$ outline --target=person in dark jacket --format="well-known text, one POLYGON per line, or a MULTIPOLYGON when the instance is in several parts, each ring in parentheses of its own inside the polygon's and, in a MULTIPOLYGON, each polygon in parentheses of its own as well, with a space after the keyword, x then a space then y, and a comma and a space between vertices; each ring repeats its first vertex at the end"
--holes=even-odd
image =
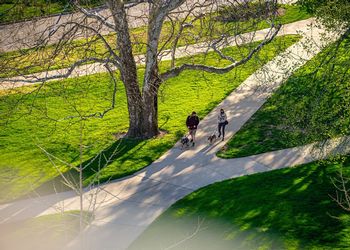
POLYGON ((189 130, 189 134, 191 137, 192 146, 196 145, 195 144, 195 136, 196 132, 199 122, 199 117, 197 116, 195 111, 193 111, 192 114, 187 117, 186 121, 186 125, 189 130))

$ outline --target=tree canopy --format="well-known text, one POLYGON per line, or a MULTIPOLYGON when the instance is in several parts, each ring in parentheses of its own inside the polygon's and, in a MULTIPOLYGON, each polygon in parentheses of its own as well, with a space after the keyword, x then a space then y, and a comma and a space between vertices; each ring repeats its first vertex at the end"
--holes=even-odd
POLYGON ((313 14, 322 20, 323 24, 330 28, 337 28, 345 26, 350 28, 350 1, 346 0, 299 0, 299 3, 306 8, 309 12, 313 14))

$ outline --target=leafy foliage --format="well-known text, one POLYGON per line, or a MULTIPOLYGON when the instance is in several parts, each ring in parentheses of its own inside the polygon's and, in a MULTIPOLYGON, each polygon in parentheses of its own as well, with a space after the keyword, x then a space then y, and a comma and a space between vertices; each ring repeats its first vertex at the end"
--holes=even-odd
POLYGON ((307 9, 311 13, 315 15, 320 18, 323 22, 325 24, 329 27, 333 28, 338 29, 344 25, 349 28, 350 26, 350 2, 347 0, 299 0, 299 3, 307 9))

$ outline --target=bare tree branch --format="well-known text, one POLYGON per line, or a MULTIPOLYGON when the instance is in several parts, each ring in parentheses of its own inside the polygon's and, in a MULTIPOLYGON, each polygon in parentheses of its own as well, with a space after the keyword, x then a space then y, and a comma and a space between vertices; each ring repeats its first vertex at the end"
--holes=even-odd
POLYGON ((237 62, 235 62, 225 67, 220 68, 218 67, 214 67, 201 64, 184 64, 179 67, 176 67, 165 72, 160 75, 160 76, 163 81, 168 79, 172 77, 178 76, 179 74, 185 70, 199 70, 211 73, 223 74, 228 72, 232 70, 234 68, 245 63, 250 60, 253 56, 255 54, 261 50, 265 45, 271 42, 278 33, 282 25, 278 25, 275 29, 275 30, 272 34, 268 33, 265 38, 263 42, 260 43, 257 47, 250 51, 250 53, 244 58, 237 62))
POLYGON ((77 0, 72 0, 71 2, 74 7, 76 8, 87 17, 93 18, 98 21, 100 22, 112 30, 115 30, 116 28, 116 26, 112 23, 107 20, 108 18, 102 16, 97 13, 99 12, 95 11, 94 13, 85 9, 86 8, 81 7, 81 6, 77 0))
POLYGON ((125 8, 128 9, 136 6, 142 3, 151 3, 151 0, 130 0, 125 4, 125 8))
POLYGON ((334 187, 336 188, 335 195, 330 195, 330 198, 334 201, 344 210, 348 212, 350 212, 350 187, 348 187, 348 186, 350 182, 350 178, 345 177, 341 168, 340 170, 337 178, 331 178, 334 187))

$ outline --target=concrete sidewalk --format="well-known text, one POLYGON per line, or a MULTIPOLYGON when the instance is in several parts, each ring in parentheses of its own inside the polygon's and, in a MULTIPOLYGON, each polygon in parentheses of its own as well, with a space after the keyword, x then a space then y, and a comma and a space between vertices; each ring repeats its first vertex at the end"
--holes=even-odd
MULTIPOLYGON (((183 151, 178 144, 149 166, 129 177, 104 185, 97 196, 97 209, 93 223, 82 235, 83 243, 83 249, 125 249, 139 236, 148 225, 173 203, 197 189, 215 182, 237 177, 296 165, 327 157, 329 152, 349 152, 348 147, 341 149, 339 145, 348 145, 348 138, 329 141, 325 151, 313 151, 313 145, 283 150, 242 158, 226 160, 217 158, 215 154, 226 143, 219 141, 210 146, 207 141, 207 137, 216 129, 216 118, 218 110, 223 107, 226 111, 229 119, 226 138, 232 137, 242 126, 263 104, 272 93, 295 71, 318 53, 323 47, 336 39, 336 35, 321 41, 321 30, 307 25, 301 27, 304 36, 300 41, 289 48, 248 78, 207 116, 201 121, 197 135, 196 146, 183 151)), ((42 215, 56 213, 60 209, 70 210, 79 208, 79 200, 73 192, 67 192, 33 199, 20 201, 0 206, 0 223, 2 224, 42 215)), ((69 249, 77 249, 79 245, 78 239, 70 243, 69 249)), ((86 204, 90 194, 86 193, 86 204)))

